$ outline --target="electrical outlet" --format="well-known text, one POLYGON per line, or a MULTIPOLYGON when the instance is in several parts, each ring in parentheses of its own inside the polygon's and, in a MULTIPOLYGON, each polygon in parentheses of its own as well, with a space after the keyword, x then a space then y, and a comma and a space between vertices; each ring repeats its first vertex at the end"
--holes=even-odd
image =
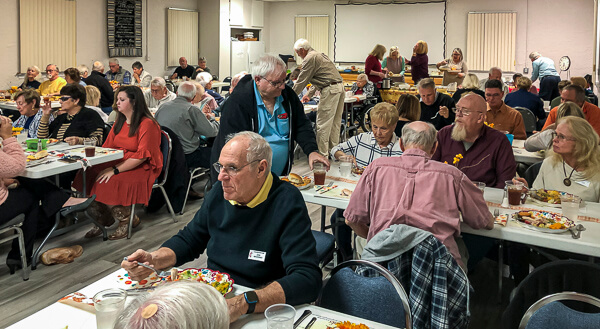
POLYGON ((525 74, 528 74, 529 72, 529 68, 525 67, 523 70, 524 75, 525 74))

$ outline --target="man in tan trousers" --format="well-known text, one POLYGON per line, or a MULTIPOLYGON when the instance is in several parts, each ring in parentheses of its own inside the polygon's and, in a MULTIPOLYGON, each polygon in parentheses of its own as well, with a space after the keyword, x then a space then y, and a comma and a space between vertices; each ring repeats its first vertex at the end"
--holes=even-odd
POLYGON ((301 71, 293 89, 299 95, 310 82, 312 86, 307 94, 303 97, 302 102, 307 102, 316 90, 320 90, 321 96, 317 111, 316 125, 317 129, 316 138, 319 151, 322 155, 327 156, 332 148, 339 144, 340 130, 345 95, 344 91, 343 80, 333 62, 324 54, 314 50, 306 39, 298 39, 294 45, 295 52, 303 59, 301 71))

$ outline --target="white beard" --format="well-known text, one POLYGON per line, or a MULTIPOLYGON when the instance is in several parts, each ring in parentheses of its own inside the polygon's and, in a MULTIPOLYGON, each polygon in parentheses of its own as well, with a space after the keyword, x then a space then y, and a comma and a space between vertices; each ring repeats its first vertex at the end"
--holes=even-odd
POLYGON ((467 133, 465 127, 461 124, 454 124, 454 127, 452 128, 451 137, 454 140, 460 142, 464 141, 466 139, 467 133))

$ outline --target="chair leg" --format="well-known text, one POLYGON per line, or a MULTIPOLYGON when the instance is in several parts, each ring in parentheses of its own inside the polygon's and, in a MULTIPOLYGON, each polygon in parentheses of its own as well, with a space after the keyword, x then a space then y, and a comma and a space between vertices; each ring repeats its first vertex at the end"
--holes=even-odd
POLYGON ((498 286, 498 303, 502 303, 502 290, 503 282, 504 256, 503 248, 504 246, 504 242, 503 240, 499 240, 498 253, 499 251, 498 258, 499 256, 498 263, 499 268, 498 273, 499 277, 498 286))
POLYGON ((23 280, 26 281, 29 279, 29 269, 27 265, 26 257, 26 253, 24 243, 24 237, 22 229, 18 227, 13 228, 17 231, 19 248, 21 258, 22 272, 23 280))
MULTIPOLYGON (((179 222, 178 221, 176 218, 173 208, 165 190, 161 185, 159 188, 161 191, 164 197, 169 211, 171 215, 174 222, 175 223, 179 222)), ((183 207, 182 210, 183 212, 183 207)), ((189 190, 188 191, 189 193, 189 190)))
POLYGON ((190 175, 190 181, 189 179, 188 186, 186 192, 185 199, 184 197, 184 202, 182 206, 182 208, 179 214, 182 215, 183 215, 187 201, 187 199, 189 192, 190 191, 193 180, 193 174, 190 175))
POLYGON ((130 220, 128 226, 128 232, 127 239, 130 239, 132 234, 133 225, 133 221, 135 216, 135 204, 133 204, 131 205, 131 209, 130 220))

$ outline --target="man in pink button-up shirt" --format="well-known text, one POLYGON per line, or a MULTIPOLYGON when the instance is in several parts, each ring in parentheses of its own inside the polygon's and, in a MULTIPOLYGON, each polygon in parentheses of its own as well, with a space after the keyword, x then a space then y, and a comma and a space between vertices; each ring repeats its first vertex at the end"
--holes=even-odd
POLYGON ((460 236, 460 213, 466 224, 475 229, 493 229, 493 218, 486 204, 482 193, 467 176, 454 166, 431 160, 431 156, 437 147, 436 130, 431 124, 418 121, 405 126, 402 132, 401 148, 405 151, 401 157, 378 158, 367 167, 351 197, 349 204, 344 214, 347 224, 360 236, 369 240, 376 234, 394 224, 405 224, 430 232, 444 244, 460 265, 464 268, 458 248, 454 238, 460 236))

